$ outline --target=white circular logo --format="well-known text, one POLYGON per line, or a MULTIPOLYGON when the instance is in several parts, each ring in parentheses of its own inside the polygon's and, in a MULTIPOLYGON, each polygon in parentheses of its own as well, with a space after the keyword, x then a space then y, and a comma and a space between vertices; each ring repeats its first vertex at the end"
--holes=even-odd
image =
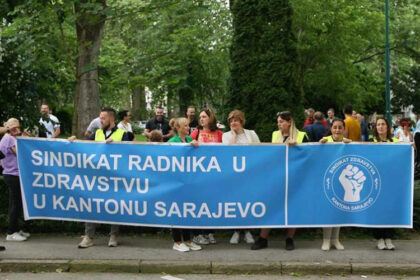
POLYGON ((324 176, 324 191, 327 198, 333 206, 343 211, 352 212, 362 211, 365 210, 374 204, 379 195, 381 186, 380 174, 375 166, 368 160, 362 157, 355 155, 348 155, 340 158, 333 162, 328 168, 324 176))

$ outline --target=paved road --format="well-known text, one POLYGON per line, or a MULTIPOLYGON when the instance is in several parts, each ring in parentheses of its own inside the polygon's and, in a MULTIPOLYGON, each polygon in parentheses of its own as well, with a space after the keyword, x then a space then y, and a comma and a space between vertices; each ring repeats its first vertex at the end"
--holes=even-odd
POLYGON ((400 277, 398 276, 394 277, 386 276, 388 277, 380 276, 352 276, 348 277, 338 276, 333 276, 329 277, 323 276, 304 276, 298 275, 294 276, 254 275, 175 275, 171 275, 149 274, 145 275, 129 274, 111 274, 101 273, 97 274, 89 273, 85 274, 77 273, 39 273, 35 274, 31 273, 16 273, 12 274, 0 273, 0 280, 28 280, 26 279, 34 280, 71 280, 75 279, 80 280, 101 280, 105 279, 110 280, 208 280, 212 279, 219 280, 244 280, 248 279, 257 280, 272 280, 276 279, 289 280, 303 279, 308 280, 317 280, 321 279, 332 280, 361 280, 365 279, 380 280, 420 279, 420 277, 400 277))

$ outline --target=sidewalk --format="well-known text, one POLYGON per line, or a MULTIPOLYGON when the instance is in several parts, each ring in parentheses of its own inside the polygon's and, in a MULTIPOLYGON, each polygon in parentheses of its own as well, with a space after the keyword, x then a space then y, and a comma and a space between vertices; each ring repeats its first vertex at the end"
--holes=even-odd
POLYGON ((215 274, 219 273, 228 274, 282 274, 289 275, 294 273, 303 274, 332 274, 336 275, 353 274, 360 275, 373 274, 396 275, 420 275, 420 240, 397 240, 393 243, 398 247, 395 251, 380 251, 375 248, 376 240, 343 240, 344 251, 332 250, 326 253, 320 250, 321 240, 296 240, 296 251, 284 251, 284 240, 269 241, 269 248, 257 251, 251 251, 248 244, 229 245, 227 240, 218 240, 218 244, 205 246, 202 251, 182 253, 172 250, 172 241, 150 237, 145 238, 129 236, 123 236, 119 237, 120 246, 113 248, 106 247, 108 239, 105 235, 95 239, 95 246, 87 249, 78 249, 77 245, 80 241, 80 237, 52 236, 44 235, 31 237, 27 242, 1 242, 7 247, 6 251, 0 253, 0 268, 2 272, 115 272, 188 274, 193 273, 215 274))

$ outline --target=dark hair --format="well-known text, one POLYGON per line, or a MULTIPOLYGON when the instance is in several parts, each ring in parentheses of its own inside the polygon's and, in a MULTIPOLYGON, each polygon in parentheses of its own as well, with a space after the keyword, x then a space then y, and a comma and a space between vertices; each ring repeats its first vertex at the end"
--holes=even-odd
POLYGON ((281 111, 283 112, 278 112, 277 114, 277 118, 279 117, 284 120, 289 121, 293 119, 293 117, 290 111, 281 111))
POLYGON ((125 117, 128 115, 128 110, 122 110, 124 111, 120 111, 118 114, 120 120, 121 122, 124 118, 125 117))
POLYGON ((345 105, 343 110, 344 114, 350 114, 350 116, 353 112, 353 106, 350 104, 346 104, 348 105, 345 105))
MULTIPOLYGON (((200 110, 199 115, 203 112, 207 113, 206 114, 209 118, 209 129, 212 131, 216 131, 217 129, 217 122, 214 114, 210 109, 204 108, 200 110)), ((198 130, 202 130, 204 128, 200 125, 202 124, 198 124, 197 128, 198 130)))
POLYGON ((342 123, 344 128, 345 128, 345 123, 343 119, 339 118, 334 118, 331 123, 331 128, 335 122, 341 122, 342 123))
POLYGON ((392 136, 393 136, 391 132, 391 128, 387 119, 383 117, 380 117, 376 119, 375 125, 372 132, 374 138, 379 142, 383 141, 380 138, 379 134, 377 130, 377 122, 380 120, 384 120, 387 126, 387 134, 386 136, 387 140, 391 141, 391 142, 393 141, 392 136))
POLYGON ((116 112, 113 108, 109 107, 102 107, 101 110, 101 112, 106 112, 110 115, 115 118, 116 114, 116 112))
POLYGON ((332 121, 329 129, 324 136, 331 136, 332 134, 332 130, 331 132, 332 127, 335 122, 340 122, 342 123, 344 128, 345 128, 345 123, 343 119, 334 117, 332 121))

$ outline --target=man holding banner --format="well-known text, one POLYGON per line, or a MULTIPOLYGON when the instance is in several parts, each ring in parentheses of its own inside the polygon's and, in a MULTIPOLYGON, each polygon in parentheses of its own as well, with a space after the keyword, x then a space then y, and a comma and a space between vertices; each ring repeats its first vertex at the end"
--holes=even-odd
MULTIPOLYGON (((115 110, 109 107, 102 108, 99 116, 102 127, 101 129, 96 130, 95 134, 92 134, 89 138, 89 140, 100 141, 105 141, 105 143, 108 143, 124 141, 130 141, 128 135, 126 131, 117 127, 115 123, 115 118, 116 114, 115 110)), ((86 222, 85 225, 85 234, 83 237, 82 241, 78 244, 78 248, 87 248, 93 246, 93 238, 97 224, 95 223, 90 223, 86 222)), ((116 237, 119 231, 119 225, 111 224, 110 237, 108 244, 109 247, 116 247, 118 244, 116 237)), ((76 136, 72 136, 67 140, 72 141, 76 140, 76 136)))

